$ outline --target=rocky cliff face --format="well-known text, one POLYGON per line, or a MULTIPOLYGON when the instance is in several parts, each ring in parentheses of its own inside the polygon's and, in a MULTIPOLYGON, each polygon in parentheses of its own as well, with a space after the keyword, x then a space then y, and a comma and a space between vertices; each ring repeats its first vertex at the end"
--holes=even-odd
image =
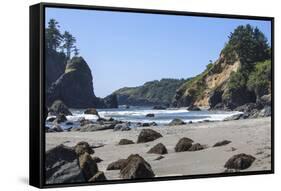
POLYGON ((118 107, 117 102, 112 102, 114 101, 114 97, 104 100, 95 96, 93 86, 93 80, 92 76, 91 71, 88 65, 82 57, 75 57, 68 61, 64 73, 48 88, 46 98, 47 105, 51 105, 55 100, 62 100, 68 107, 77 108, 98 107, 96 108, 114 107, 118 107))
POLYGON ((209 68, 208 68, 203 72, 184 84, 178 89, 177 88, 176 94, 174 98, 173 105, 176 107, 185 107, 193 105, 204 107, 207 107, 211 105, 215 105, 223 100, 221 98, 223 92, 227 90, 227 84, 229 80, 231 73, 237 71, 241 64, 239 60, 236 61, 230 64, 228 62, 222 54, 219 59, 209 68))
POLYGON ((173 103, 174 107, 201 106, 209 107, 212 109, 228 109, 232 110, 243 105, 253 103, 260 107, 260 103, 264 106, 260 98, 266 95, 271 96, 271 51, 266 38, 261 31, 256 28, 252 28, 249 24, 245 26, 239 26, 230 34, 229 41, 221 52, 219 58, 215 63, 208 65, 206 70, 181 86, 176 92, 173 103))
POLYGON ((46 90, 50 87, 53 82, 54 82, 64 73, 66 65, 66 58, 65 54, 56 52, 56 51, 50 49, 46 49, 46 53, 45 68, 45 86, 46 90))

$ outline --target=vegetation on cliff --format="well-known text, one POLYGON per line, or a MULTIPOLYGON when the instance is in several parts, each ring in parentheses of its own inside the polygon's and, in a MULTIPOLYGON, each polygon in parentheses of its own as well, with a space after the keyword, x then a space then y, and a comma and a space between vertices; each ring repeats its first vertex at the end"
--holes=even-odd
POLYGON ((230 34, 229 39, 221 53, 219 58, 214 64, 208 64, 206 70, 191 80, 185 83, 177 90, 173 104, 173 105, 178 107, 183 106, 197 105, 202 106, 209 106, 214 107, 219 104, 227 108, 231 109, 250 102, 255 102, 262 96, 270 93, 271 75, 271 49, 265 36, 258 28, 254 28, 249 25, 244 26, 239 26, 230 34))
POLYGON ((189 80, 181 79, 163 79, 159 80, 156 80, 148 82, 147 82, 141 86, 135 87, 128 87, 122 88, 114 92, 113 94, 117 95, 119 105, 136 105, 134 106, 143 105, 163 105, 168 106, 170 105, 175 94, 176 89, 178 88, 184 83, 189 80))

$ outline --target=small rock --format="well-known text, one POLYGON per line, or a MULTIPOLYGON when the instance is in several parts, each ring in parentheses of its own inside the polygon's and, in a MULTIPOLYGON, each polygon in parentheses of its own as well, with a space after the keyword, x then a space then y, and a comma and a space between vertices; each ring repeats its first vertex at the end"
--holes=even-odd
POLYGON ((55 100, 57 101, 54 101, 49 110, 49 112, 50 112, 57 116, 57 115, 62 114, 67 116, 68 115, 72 115, 72 114, 69 110, 67 106, 60 100, 55 100))
POLYGON ((94 154, 94 151, 87 142, 83 141, 78 143, 77 143, 75 147, 74 148, 77 155, 81 155, 85 153, 92 154, 94 154))
POLYGON ((93 124, 94 122, 90 120, 84 118, 79 121, 80 122, 80 126, 84 126, 88 124, 93 124))
POLYGON ((142 127, 149 127, 151 125, 148 123, 142 123, 142 127))
POLYGON ((92 158, 95 163, 99 163, 103 161, 103 160, 98 157, 92 157, 92 158))
POLYGON ((172 126, 177 125, 182 125, 187 124, 185 122, 180 119, 176 118, 177 119, 173 119, 168 125, 172 126))
POLYGON ((118 144, 119 145, 124 145, 133 144, 135 143, 131 140, 125 139, 121 139, 118 144))
POLYGON ((47 120, 47 122, 52 122, 57 118, 55 117, 49 117, 47 120))
POLYGON ((155 122, 152 122, 151 121, 150 126, 156 126, 159 125, 155 122))
POLYGON ((152 169, 151 168, 150 164, 145 161, 142 157, 137 154, 133 155, 130 155, 127 159, 126 165, 125 167, 121 169, 120 174, 121 178, 126 179, 131 179, 148 178, 153 178, 155 175, 152 169))
POLYGON ((167 154, 168 152, 166 148, 162 143, 158 143, 158 144, 151 148, 147 153, 160 154, 167 154))
POLYGON ((128 123, 123 123, 121 124, 117 124, 115 125, 113 130, 116 131, 128 131, 132 129, 130 128, 128 123))
POLYGON ((166 107, 165 106, 157 105, 155 106, 151 109, 158 110, 166 110, 166 107))
POLYGON ((63 130, 60 125, 56 124, 54 124, 50 130, 52 130, 54 132, 63 132, 63 130))
POLYGON ((156 158, 153 160, 160 160, 166 157, 163 156, 161 155, 156 158))
POLYGON ((88 180, 90 182, 94 182, 103 181, 107 180, 104 174, 104 172, 100 171, 96 173, 93 177, 88 180))
POLYGON ((213 145, 213 147, 217 147, 226 145, 232 142, 228 140, 224 140, 219 142, 218 142, 213 145))
POLYGON ((155 114, 151 113, 148 114, 147 113, 145 117, 155 117, 155 114))
POLYGON ((148 142, 153 141, 163 136, 159 133, 151 129, 142 129, 138 137, 137 142, 138 143, 144 143, 148 142))
POLYGON ((73 122, 67 122, 64 124, 69 125, 73 125, 73 122))
POLYGON ((264 107, 260 112, 259 111, 258 117, 267 117, 271 116, 271 107, 269 106, 264 107))
POLYGON ((85 114, 89 114, 98 116, 99 119, 100 117, 98 111, 94 108, 89 108, 85 110, 84 113, 85 114))
POLYGON ((106 170, 119 170, 123 168, 127 163, 127 159, 120 159, 116 161, 111 163, 108 165, 106 170))
POLYGON ((193 144, 188 150, 189 151, 197 151, 202 150, 205 148, 199 143, 195 143, 197 144, 193 144))
POLYGON ((238 120, 242 118, 243 118, 243 113, 238 113, 240 114, 233 115, 224 119, 224 121, 238 120))
POLYGON ((225 163, 224 167, 228 169, 232 169, 243 170, 249 168, 254 161, 255 161, 255 157, 253 157, 253 156, 242 153, 240 154, 238 154, 233 156, 225 163))
POLYGON ((67 117, 66 119, 65 115, 61 114, 59 114, 53 122, 54 123, 59 123, 57 124, 67 121, 67 117))
POLYGON ((200 111, 202 110, 198 107, 194 105, 192 105, 188 107, 187 110, 190 111, 200 111))
POLYGON ((104 118, 101 117, 99 118, 95 121, 100 122, 109 121, 104 118))
POLYGON ((183 138, 181 138, 178 142, 175 147, 175 152, 181 152, 188 151, 192 146, 193 140, 185 137, 183 138))

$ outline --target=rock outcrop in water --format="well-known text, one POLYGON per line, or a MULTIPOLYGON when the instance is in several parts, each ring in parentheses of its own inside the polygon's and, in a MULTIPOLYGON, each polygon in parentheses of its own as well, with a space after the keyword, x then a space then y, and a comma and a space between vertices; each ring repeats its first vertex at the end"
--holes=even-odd
POLYGON ((87 108, 92 107, 101 108, 105 108, 109 107, 114 108, 118 106, 116 100, 116 96, 112 95, 104 99, 99 98, 95 96, 93 86, 93 79, 91 71, 88 65, 85 60, 81 57, 74 57, 68 61, 63 74, 59 76, 59 78, 48 88, 46 96, 46 101, 47 105, 51 105, 55 100, 62 100, 68 107, 75 108, 87 108))

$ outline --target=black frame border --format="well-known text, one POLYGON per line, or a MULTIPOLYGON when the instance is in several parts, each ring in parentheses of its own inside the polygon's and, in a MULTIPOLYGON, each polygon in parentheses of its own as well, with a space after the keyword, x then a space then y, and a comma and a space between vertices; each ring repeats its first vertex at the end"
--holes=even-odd
POLYGON ((51 188, 62 187, 79 186, 102 185, 113 184, 147 182, 191 179, 202 178, 227 177, 251 175, 272 174, 274 173, 275 166, 274 145, 274 121, 275 123, 274 114, 274 78, 274 17, 226 14, 191 12, 184 11, 164 10, 117 7, 101 6, 87 5, 66 4, 56 3, 40 3, 35 5, 30 6, 30 87, 30 156, 29 166, 30 172, 29 179, 29 184, 41 188, 51 188), (272 108, 271 127, 271 170, 228 173, 201 174, 195 175, 171 176, 145 179, 123 180, 109 180, 101 182, 89 183, 90 182, 80 183, 50 184, 45 184, 45 145, 44 116, 45 112, 44 108, 45 102, 45 85, 44 81, 45 77, 45 48, 44 44, 45 34, 45 12, 46 8, 57 8, 72 9, 87 10, 119 12, 134 13, 153 14, 170 15, 203 17, 212 18, 239 19, 270 21, 271 23, 271 44, 272 78, 271 82, 272 94, 271 110, 272 108))

